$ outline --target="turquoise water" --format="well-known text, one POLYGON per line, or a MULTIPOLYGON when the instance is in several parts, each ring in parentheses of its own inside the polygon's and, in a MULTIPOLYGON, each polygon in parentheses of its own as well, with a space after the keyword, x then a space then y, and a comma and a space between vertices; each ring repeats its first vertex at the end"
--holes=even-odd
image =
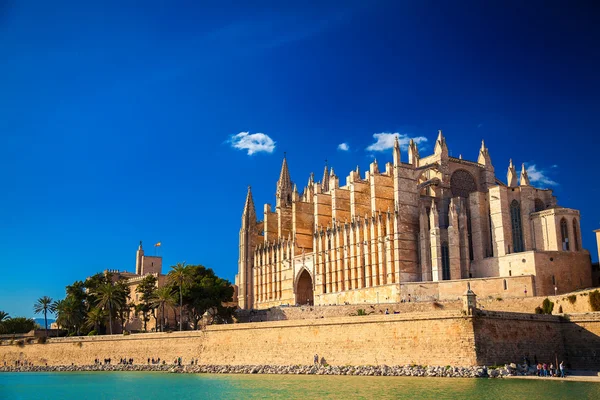
POLYGON ((262 398, 319 399, 323 398, 344 399, 472 399, 514 399, 521 398, 530 400, 543 399, 600 399, 600 384, 593 383, 543 380, 430 378, 385 377, 308 376, 286 375, 203 375, 130 372, 94 372, 90 373, 0 373, 0 399, 23 400, 68 399, 174 399, 178 400, 195 399, 257 399, 262 398))

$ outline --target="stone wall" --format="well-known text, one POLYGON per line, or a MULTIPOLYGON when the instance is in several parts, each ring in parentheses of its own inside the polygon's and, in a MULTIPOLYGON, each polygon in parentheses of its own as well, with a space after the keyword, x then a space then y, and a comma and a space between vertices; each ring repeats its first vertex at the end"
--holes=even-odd
POLYGON ((562 325, 562 332, 567 353, 568 362, 574 367, 585 369, 598 369, 600 366, 600 313, 587 313, 569 317, 569 322, 562 325))
POLYGON ((26 359, 38 365, 46 363, 53 365, 90 364, 96 358, 117 360, 124 357, 144 363, 148 356, 171 362, 180 355, 187 364, 191 358, 198 358, 200 363, 213 364, 273 364, 277 365, 310 364, 315 353, 325 358, 326 362, 335 365, 403 365, 412 363, 426 365, 475 365, 475 358, 472 326, 470 319, 457 312, 446 312, 433 315, 429 313, 336 318, 321 320, 288 321, 211 326, 206 331, 196 332, 140 334, 128 336, 50 339, 47 344, 27 344, 22 347, 5 344, 0 346, 0 362, 12 363, 17 359, 26 359))
POLYGON ((524 357, 528 357, 532 364, 536 359, 540 362, 555 363, 556 358, 563 360, 566 355, 561 328, 562 324, 559 318, 555 316, 537 315, 487 311, 478 311, 483 314, 473 319, 477 357, 478 363, 488 365, 502 365, 513 362, 523 363, 524 357))
POLYGON ((146 363, 147 358, 160 358, 171 364, 176 357, 181 357, 186 365, 193 358, 204 364, 236 365, 259 364, 283 365, 310 364, 315 353, 333 365, 457 365, 462 366, 519 362, 526 356, 532 361, 555 362, 556 358, 563 359, 574 368, 600 368, 600 313, 574 315, 568 320, 553 316, 485 311, 479 311, 475 317, 464 316, 458 311, 449 311, 344 317, 310 320, 296 320, 211 326, 203 331, 86 337, 52 338, 45 344, 27 344, 20 346, 4 341, 0 347, 0 363, 13 364, 15 360, 27 360, 37 365, 93 364, 95 358, 110 358, 114 361, 124 358, 134 358, 136 363, 146 363))

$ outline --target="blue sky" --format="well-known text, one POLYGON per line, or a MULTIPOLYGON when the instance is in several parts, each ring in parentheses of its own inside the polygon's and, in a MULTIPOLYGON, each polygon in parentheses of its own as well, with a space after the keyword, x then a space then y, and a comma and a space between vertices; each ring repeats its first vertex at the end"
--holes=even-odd
POLYGON ((313 170, 319 179, 326 158, 342 179, 358 164, 364 171, 374 155, 382 162, 391 160, 391 151, 367 151, 377 133, 397 133, 406 137, 421 137, 422 154, 430 152, 438 129, 443 129, 452 155, 476 160, 482 138, 487 142, 498 176, 505 181, 509 157, 519 166, 525 162, 540 186, 553 188, 560 204, 582 210, 583 244, 598 259, 592 230, 600 228, 599 191, 595 183, 600 102, 598 5, 593 2, 490 1, 220 2, 148 2, 15 1, 0 1, 0 178, 3 186, 0 198, 0 308, 12 315, 31 315, 33 301, 44 294, 61 299, 66 285, 107 268, 133 270, 137 242, 142 239, 151 255, 153 243, 161 241, 166 271, 175 262, 202 263, 232 281, 237 270, 239 224, 247 186, 252 185, 257 206, 273 201, 283 153, 287 152, 292 178, 302 188, 313 170), (236 149, 240 132, 249 132, 236 149))

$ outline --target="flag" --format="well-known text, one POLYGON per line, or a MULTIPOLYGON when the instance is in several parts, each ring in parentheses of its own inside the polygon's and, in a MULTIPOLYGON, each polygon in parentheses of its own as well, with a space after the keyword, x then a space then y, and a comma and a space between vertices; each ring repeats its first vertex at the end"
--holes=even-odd
POLYGON ((160 247, 161 246, 161 242, 159 242, 154 245, 156 247, 160 247))

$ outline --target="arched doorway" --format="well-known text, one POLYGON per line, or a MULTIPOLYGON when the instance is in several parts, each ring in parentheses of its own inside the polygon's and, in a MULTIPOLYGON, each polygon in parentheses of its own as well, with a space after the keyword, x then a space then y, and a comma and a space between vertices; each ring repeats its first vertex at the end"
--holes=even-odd
POLYGON ((296 305, 313 305, 314 303, 313 286, 312 279, 310 275, 306 269, 303 269, 299 276, 297 280, 296 289, 296 305))

